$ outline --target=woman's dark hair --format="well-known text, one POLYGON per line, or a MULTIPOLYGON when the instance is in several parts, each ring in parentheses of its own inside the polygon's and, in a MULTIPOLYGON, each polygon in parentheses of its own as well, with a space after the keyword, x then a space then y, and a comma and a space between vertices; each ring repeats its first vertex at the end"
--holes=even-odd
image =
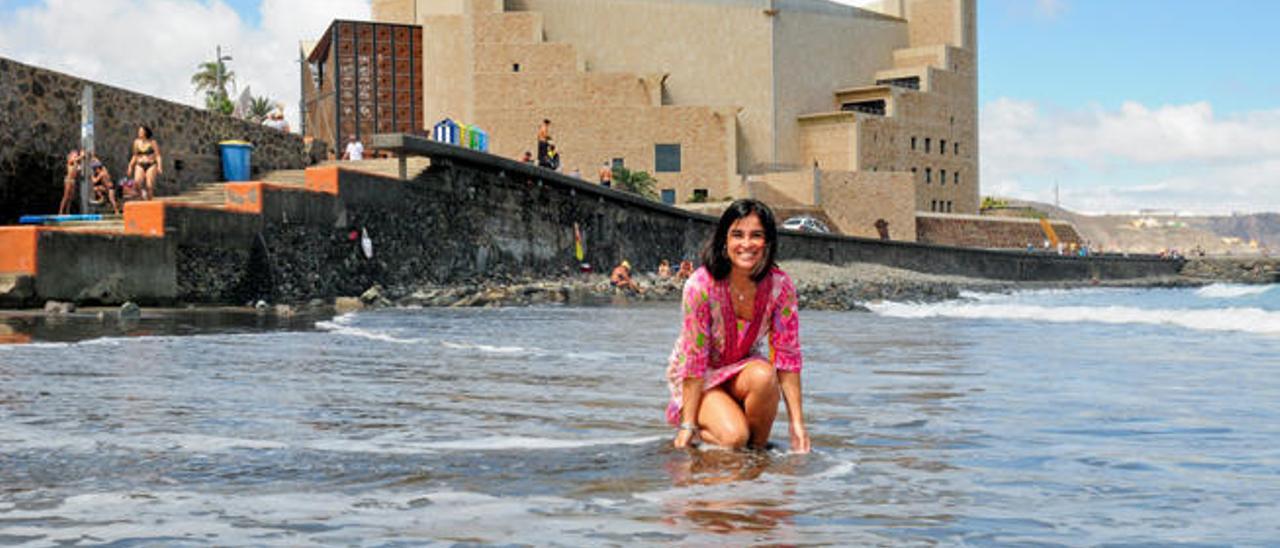
POLYGON ((139 128, 143 130, 146 139, 153 139, 153 131, 146 125, 140 125, 139 128))
POLYGON ((773 212, 765 203, 752 199, 741 199, 732 203, 722 215, 711 238, 706 241, 700 255, 701 263, 716 280, 723 280, 729 275, 732 265, 726 250, 728 234, 732 225, 739 220, 753 214, 757 215, 764 229, 766 242, 764 256, 751 274, 751 280, 758 282, 764 279, 775 265, 775 259, 777 252, 777 229, 773 212))

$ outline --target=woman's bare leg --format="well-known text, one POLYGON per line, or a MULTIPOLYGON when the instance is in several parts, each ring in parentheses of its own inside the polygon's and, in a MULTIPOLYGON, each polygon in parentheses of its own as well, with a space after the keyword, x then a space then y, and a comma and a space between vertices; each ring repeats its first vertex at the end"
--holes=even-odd
POLYGON ((64 182, 64 192, 58 212, 59 215, 64 215, 69 213, 71 200, 74 193, 76 184, 74 181, 68 182, 64 182))
POLYGON ((157 165, 152 165, 146 169, 146 200, 151 200, 155 198, 154 187, 158 169, 157 165))
POLYGON ((753 360, 727 385, 734 399, 741 401, 750 434, 749 444, 755 448, 763 448, 769 440, 773 423, 777 414, 780 395, 777 373, 774 367, 764 360, 753 360))
POLYGON ((707 391, 703 395, 698 414, 698 423, 701 438, 708 443, 728 448, 737 449, 744 447, 749 440, 750 432, 741 404, 718 386, 707 391))

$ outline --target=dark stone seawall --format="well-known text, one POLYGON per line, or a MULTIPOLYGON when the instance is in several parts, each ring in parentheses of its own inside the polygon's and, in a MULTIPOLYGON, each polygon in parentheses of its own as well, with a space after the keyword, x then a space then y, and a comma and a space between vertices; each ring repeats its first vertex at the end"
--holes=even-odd
MULTIPOLYGON (((274 302, 302 302, 316 298, 357 295, 376 283, 398 294, 429 286, 549 277, 577 272, 573 229, 575 222, 583 235, 586 259, 598 273, 627 258, 639 272, 653 272, 661 259, 695 258, 715 220, 516 164, 468 164, 435 158, 435 166, 407 183, 345 170, 338 174, 340 190, 337 195, 279 191, 267 194, 262 216, 235 229, 224 222, 213 234, 206 229, 188 229, 188 236, 177 239, 179 299, 190 301, 241 303, 259 298, 274 302), (366 231, 373 243, 373 258, 364 258, 359 237, 366 231)), ((1182 263, 1152 258, 1081 258, 957 248, 818 235, 784 234, 780 239, 781 259, 805 259, 834 264, 868 262, 933 273, 1016 281, 1102 280, 1175 275, 1182 263)), ((208 220, 191 223, 191 227, 208 227, 208 220)))
POLYGON ((0 57, 0 224, 12 224, 22 214, 55 213, 61 197, 66 152, 79 147, 82 87, 87 84, 94 87, 95 109, 95 149, 116 180, 125 174, 138 124, 151 126, 163 154, 164 173, 157 182, 157 195, 175 194, 195 183, 221 180, 221 167, 217 142, 230 139, 246 140, 254 144, 253 165, 255 171, 302 168, 320 159, 304 148, 303 138, 248 122, 21 63, 0 57))

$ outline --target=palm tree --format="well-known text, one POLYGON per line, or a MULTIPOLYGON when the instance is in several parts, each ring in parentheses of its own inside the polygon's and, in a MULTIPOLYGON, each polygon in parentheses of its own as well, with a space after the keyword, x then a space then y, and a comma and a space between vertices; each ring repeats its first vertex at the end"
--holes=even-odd
POLYGON ((249 110, 246 114, 246 119, 255 123, 262 123, 274 109, 274 102, 269 97, 263 96, 255 97, 251 100, 249 110))
POLYGON ((613 178, 614 184, 618 189, 634 193, 649 199, 656 200, 657 196, 654 188, 658 181, 645 171, 632 171, 624 167, 618 166, 613 168, 613 178))
POLYGON ((235 76, 234 72, 227 69, 226 64, 215 61, 201 62, 197 67, 197 71, 191 78, 191 84, 195 86, 196 92, 205 94, 206 109, 213 111, 228 114, 233 110, 234 106, 228 97, 227 88, 229 84, 234 87, 235 76))

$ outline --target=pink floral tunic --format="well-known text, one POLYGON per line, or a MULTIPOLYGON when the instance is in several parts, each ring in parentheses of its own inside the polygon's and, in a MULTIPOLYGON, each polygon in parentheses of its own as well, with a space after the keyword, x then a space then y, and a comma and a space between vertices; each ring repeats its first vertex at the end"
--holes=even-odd
POLYGON ((686 282, 683 292, 683 318, 682 329, 670 357, 667 374, 671 400, 666 412, 668 422, 677 426, 681 420, 682 386, 684 378, 702 378, 704 391, 719 385, 735 376, 751 359, 764 359, 780 371, 799 372, 803 366, 799 340, 799 323, 796 290, 789 276, 776 267, 758 284, 751 323, 736 319, 733 308, 727 279, 718 281, 704 268, 699 268, 686 282))

